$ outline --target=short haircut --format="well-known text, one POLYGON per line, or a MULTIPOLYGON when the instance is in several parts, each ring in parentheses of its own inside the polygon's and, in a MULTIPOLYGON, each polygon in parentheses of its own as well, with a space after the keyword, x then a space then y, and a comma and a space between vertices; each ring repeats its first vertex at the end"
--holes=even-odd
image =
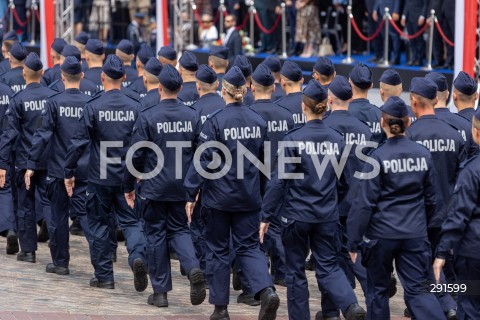
POLYGON ((152 84, 158 84, 159 82, 159 80, 157 76, 145 70, 143 75, 147 82, 147 83, 152 84))
POLYGON ((37 79, 41 78, 43 73, 43 69, 36 71, 33 70, 25 66, 24 65, 24 70, 27 78, 32 79, 37 79))
POLYGON ((459 89, 454 88, 454 91, 457 96, 457 97, 459 101, 467 103, 468 102, 474 102, 476 99, 476 93, 475 93, 472 95, 466 95, 458 90, 459 89))
POLYGON ((116 51, 115 53, 124 64, 131 63, 135 57, 133 53, 131 54, 127 54, 120 50, 116 49, 116 51))
POLYGON ((380 87, 384 92, 385 95, 389 97, 392 96, 399 96, 401 93, 403 89, 403 88, 402 84, 395 85, 391 85, 381 82, 380 83, 380 87))
POLYGON ((81 79, 82 74, 81 73, 73 75, 74 74, 70 74, 63 71, 61 71, 62 75, 64 76, 66 81, 69 82, 79 82, 81 79))
POLYGON ((271 92, 274 86, 274 84, 273 84, 270 86, 264 86, 258 83, 254 80, 253 79, 252 83, 255 88, 255 91, 261 93, 271 93, 269 94, 273 93, 271 92))
POLYGON ((223 59, 216 56, 209 55, 209 60, 215 69, 226 69, 228 66, 228 60, 223 59))
POLYGON ((196 83, 198 84, 202 91, 207 92, 216 92, 216 91, 218 87, 218 82, 216 81, 213 83, 209 83, 203 82, 197 79, 196 78, 196 83))
POLYGON ((111 83, 114 84, 121 84, 123 81, 124 80, 122 76, 120 79, 114 79, 110 77, 104 72, 102 71, 103 75, 104 73, 105 79, 106 81, 111 83))
POLYGON ((164 89, 162 90, 166 93, 164 94, 171 95, 177 95, 178 93, 181 89, 181 87, 177 88, 179 89, 173 90, 168 89, 160 83, 158 84, 164 89))
POLYGON ((423 109, 427 107, 430 107, 435 105, 436 99, 429 99, 419 95, 420 94, 414 93, 410 93, 419 103, 419 107, 423 109))

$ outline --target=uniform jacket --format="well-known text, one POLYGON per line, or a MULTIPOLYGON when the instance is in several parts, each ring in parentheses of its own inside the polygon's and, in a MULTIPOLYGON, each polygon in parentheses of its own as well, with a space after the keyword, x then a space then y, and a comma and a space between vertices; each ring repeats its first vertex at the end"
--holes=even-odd
POLYGON ((220 109, 224 108, 226 105, 223 99, 215 93, 207 93, 198 99, 192 106, 196 111, 202 125, 207 120, 207 116, 220 109))
POLYGON ((275 102, 279 105, 289 110, 293 115, 295 126, 300 126, 306 122, 306 118, 302 111, 301 102, 302 104, 302 92, 294 92, 296 93, 291 93, 287 95, 283 98, 275 102))
POLYGON ((376 106, 371 104, 367 99, 360 98, 352 100, 349 106, 348 111, 354 116, 368 125, 373 135, 372 140, 376 142, 380 143, 384 141, 386 137, 380 125, 381 113, 380 109, 376 106))
POLYGON ((199 96, 198 92, 196 88, 196 84, 195 80, 190 82, 184 82, 181 89, 178 94, 178 98, 182 101, 183 101, 184 105, 191 106, 198 100, 199 96))

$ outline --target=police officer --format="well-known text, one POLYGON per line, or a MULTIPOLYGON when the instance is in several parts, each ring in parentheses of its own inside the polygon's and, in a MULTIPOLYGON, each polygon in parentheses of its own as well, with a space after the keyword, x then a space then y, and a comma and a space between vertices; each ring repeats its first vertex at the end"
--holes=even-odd
POLYGON ((90 286, 101 288, 114 289, 113 269, 111 255, 111 244, 109 238, 109 216, 112 208, 117 213, 118 221, 126 240, 129 264, 133 271, 135 289, 140 292, 145 290, 148 284, 145 253, 146 240, 139 217, 127 204, 122 189, 123 170, 127 151, 126 143, 129 139, 136 120, 139 107, 139 102, 119 92, 125 77, 124 66, 120 59, 114 55, 109 55, 106 60, 102 69, 101 79, 106 92, 92 99, 85 105, 81 118, 82 128, 74 137, 66 155, 65 166, 65 183, 67 188, 74 188, 78 167, 78 162, 88 144, 90 149, 88 181, 86 195, 87 199, 86 204, 87 218, 93 242, 91 259, 95 270, 95 277, 90 280, 90 286), (107 142, 108 156, 113 158, 106 158, 101 149, 105 148, 107 142))
MULTIPOLYGON (((403 11, 401 19, 401 25, 407 28, 408 33, 412 35, 416 33, 423 26, 426 21, 428 0, 405 0, 404 2, 403 11)), ((413 60, 407 62, 408 65, 413 66, 421 66, 425 55, 425 42, 422 36, 420 36, 410 40, 410 47, 412 51, 413 60)))
POLYGON ((280 59, 276 56, 270 55, 262 62, 265 65, 270 69, 275 80, 275 90, 273 94, 272 95, 271 100, 274 102, 280 99, 285 97, 285 93, 282 88, 281 84, 280 73, 282 66, 280 59))
POLYGON ((3 59, 0 63, 0 74, 2 74, 9 70, 10 70, 10 66, 8 53, 9 53, 11 47, 14 42, 19 40, 17 34, 14 30, 10 30, 12 31, 9 31, 3 35, 2 44, 2 53, 3 59))
POLYGON ((458 110, 458 114, 466 119, 471 122, 473 118, 475 111, 475 103, 478 98, 477 86, 477 82, 468 74, 462 71, 461 70, 454 82, 453 87, 453 99, 454 103, 458 110))
MULTIPOLYGON (((273 164, 275 159, 275 152, 278 148, 278 142, 283 140, 286 133, 294 127, 293 114, 287 109, 272 102, 271 97, 274 90, 275 80, 271 71, 263 62, 256 69, 252 76, 252 92, 255 98, 255 102, 249 107, 262 116, 267 122, 268 131, 267 132, 271 145, 271 154, 270 163, 273 164)), ((264 243, 265 248, 269 253, 271 260, 271 272, 274 280, 274 284, 285 286, 286 269, 285 262, 285 253, 281 238, 281 223, 279 218, 274 218, 272 222, 270 230, 264 243)), ((266 190, 262 190, 263 195, 266 190)))
POLYGON ((313 68, 312 78, 316 80, 321 84, 328 90, 328 87, 336 75, 335 68, 332 61, 327 57, 319 57, 316 63, 313 68))
POLYGON ((152 49, 146 44, 142 44, 137 54, 136 62, 137 76, 136 80, 131 83, 128 87, 129 89, 134 91, 142 97, 146 95, 147 91, 144 85, 143 79, 144 65, 148 62, 149 58, 154 57, 154 53, 152 49))
MULTIPOLYGON (((240 262, 245 276, 255 298, 261 300, 259 320, 275 319, 280 300, 274 290, 272 280, 268 272, 267 259, 260 249, 258 239, 258 223, 261 204, 260 187, 260 171, 250 162, 244 162, 244 166, 238 169, 243 171, 237 172, 236 163, 220 177, 212 181, 220 173, 206 168, 207 164, 211 163, 214 158, 214 148, 207 148, 200 156, 201 169, 190 164, 185 180, 188 200, 186 208, 189 223, 198 193, 201 187, 201 211, 206 223, 207 262, 206 274, 209 285, 209 303, 216 305, 210 320, 229 319, 227 307, 229 303, 229 280, 230 268, 228 247, 231 235, 236 256, 240 262), (239 180, 237 174, 242 174, 244 178, 239 180)), ((258 114, 245 106, 242 102, 246 89, 246 81, 241 70, 234 65, 225 75, 223 79, 222 94, 227 106, 209 116, 202 129, 199 138, 201 144, 208 142, 222 147, 224 153, 228 153, 235 159, 243 154, 237 148, 242 148, 257 158, 262 158, 267 129, 267 124, 258 114)), ((218 162, 217 169, 223 164, 218 162)))
POLYGON ((23 76, 23 71, 24 61, 27 57, 28 53, 26 49, 20 42, 16 41, 12 45, 9 52, 9 56, 10 70, 9 70, 0 76, 0 82, 6 84, 11 88, 14 93, 17 93, 22 90, 25 89, 26 85, 25 80, 23 76))
POLYGON ((103 44, 100 40, 96 39, 89 39, 85 47, 85 56, 88 66, 88 70, 84 72, 84 78, 91 80, 96 86, 97 92, 103 90, 103 87, 101 79, 102 67, 103 61, 105 57, 105 50, 103 44))
POLYGON ((465 146, 467 155, 467 159, 472 157, 478 154, 478 145, 473 141, 472 134, 472 129, 471 122, 460 116, 451 112, 450 111, 447 106, 447 101, 450 94, 448 90, 448 86, 446 78, 443 74, 435 72, 429 72, 426 76, 435 82, 437 86, 437 94, 438 100, 434 110, 436 116, 458 130, 465 142, 465 146))
MULTIPOLYGON (((435 115, 434 106, 438 103, 437 92, 437 85, 431 79, 415 77, 412 80, 410 88, 410 102, 417 119, 407 130, 406 135, 414 141, 421 144, 429 149, 432 155, 435 170, 437 178, 436 190, 437 194, 437 209, 429 219, 428 226, 428 239, 431 244, 434 253, 438 243, 442 223, 446 220, 447 213, 447 207, 449 203, 454 189, 455 181, 459 171, 460 165, 466 158, 465 143, 463 139, 456 129, 437 117, 435 115)), ((454 319, 456 304, 449 294, 438 296, 443 310, 446 314, 448 319, 454 319)))
MULTIPOLYGON (((93 96, 97 91, 97 87, 95 83, 88 79, 83 78, 83 74, 80 81, 79 90, 84 94, 89 96, 93 96)), ((81 52, 74 46, 70 45, 66 45, 62 51, 61 57, 59 62, 61 66, 66 58, 67 57, 72 56, 76 58, 79 62, 81 58, 81 52)), ((61 79, 57 79, 49 85, 49 89, 50 88, 59 92, 63 92, 65 89, 64 83, 61 79)))
MULTIPOLYGON (((372 17, 375 22, 379 23, 382 19, 385 14, 385 8, 389 8, 389 11, 392 17, 394 23, 398 23, 400 19, 401 9, 401 0, 376 0, 373 8, 372 17)), ((391 52, 388 52, 388 62, 393 65, 400 65, 400 51, 401 41, 398 33, 392 26, 389 30, 389 34, 386 36, 384 30, 382 30, 380 40, 379 42, 383 44, 388 36, 391 44, 389 48, 390 48, 391 52)), ((383 55, 383 50, 382 45, 380 51, 383 55)), ((376 63, 382 62, 381 60, 376 63)))
POLYGON ((252 71, 252 66, 250 62, 246 56, 242 55, 238 55, 235 59, 232 66, 237 66, 242 72, 246 80, 247 86, 247 90, 244 97, 243 102, 244 104, 248 106, 252 104, 254 100, 253 93, 252 95, 251 88, 251 77, 253 70, 252 71))
POLYGON ((189 51, 185 51, 179 60, 179 71, 183 81, 183 85, 178 94, 178 99, 180 99, 185 105, 190 106, 194 104, 199 97, 196 87, 195 78, 195 74, 198 69, 198 62, 197 58, 193 53, 189 51))
POLYGON ((24 175, 27 168, 28 152, 31 146, 34 134, 40 120, 47 98, 56 92, 39 84, 43 73, 43 65, 36 53, 29 53, 25 60, 25 65, 22 71, 26 84, 26 88, 12 97, 7 115, 8 125, 3 134, 0 144, 0 187, 4 187, 5 173, 7 169, 12 149, 16 143, 16 158, 15 162, 16 174, 16 184, 18 188, 18 205, 17 218, 19 227, 18 232, 21 247, 21 251, 17 256, 17 260, 35 263, 37 246, 36 222, 38 218, 45 218, 48 224, 50 217, 50 203, 46 196, 47 181, 46 160, 49 151, 48 147, 43 149, 42 161, 38 163, 35 176, 29 181, 24 180, 24 175), (36 191, 39 195, 41 214, 35 213, 36 199, 36 191))
POLYGON ((82 31, 75 37, 74 42, 74 46, 76 46, 79 50, 81 54, 82 71, 84 72, 88 70, 88 64, 85 57, 85 47, 89 39, 89 35, 86 32, 82 31))
MULTIPOLYGON (((380 97, 384 103, 389 97, 394 96, 400 97, 403 90, 402 80, 398 72, 394 69, 388 69, 383 72, 381 76, 379 85, 380 89, 380 97)), ((407 110, 412 124, 416 119, 410 106, 407 104, 407 110)))
POLYGON ((144 82, 144 85, 147 89, 147 93, 144 97, 140 99, 141 107, 141 111, 147 108, 152 107, 156 105, 160 102, 160 97, 158 88, 159 84, 158 76, 162 70, 162 66, 156 57, 151 57, 148 61, 145 66, 143 78, 144 82))
POLYGON ((140 48, 141 44, 145 43, 145 38, 142 31, 141 27, 145 18, 145 14, 141 12, 136 12, 138 13, 135 13, 133 21, 128 25, 126 33, 127 35, 127 39, 132 43, 134 51, 134 53, 137 53, 140 48))
POLYGON ((61 63, 62 80, 66 88, 64 92, 57 93, 48 99, 42 116, 42 125, 35 133, 29 153, 25 177, 27 186, 37 174, 38 164, 42 162, 42 157, 49 143, 48 164, 47 170, 49 179, 48 194, 52 207, 52 218, 49 225, 50 233, 50 241, 49 246, 52 259, 52 263, 47 264, 45 272, 63 275, 69 274, 69 228, 68 224, 69 194, 71 198, 71 205, 75 212, 76 218, 90 243, 90 236, 85 209, 87 174, 88 152, 84 152, 79 161, 74 190, 68 190, 68 195, 64 183, 64 166, 65 156, 72 137, 81 124, 78 120, 85 104, 90 98, 79 90, 81 80, 83 75, 80 61, 75 57, 69 56, 61 63))
POLYGON ((371 301, 367 303, 368 319, 390 319, 388 289, 393 260, 405 291, 405 300, 412 315, 418 319, 445 319, 439 303, 433 294, 425 291, 423 284, 427 283, 429 270, 431 269, 431 251, 427 233, 427 222, 435 216, 436 204, 436 175, 433 160, 428 150, 405 137, 405 131, 410 123, 406 106, 401 98, 394 96, 388 99, 382 108, 381 126, 389 139, 368 156, 380 166, 376 171, 370 172, 372 166, 368 163, 361 174, 363 178, 359 183, 359 193, 354 201, 348 217, 347 228, 353 262, 357 259, 357 250, 362 250, 362 263, 367 267, 368 289, 371 301))
POLYGON ((135 81, 137 77, 137 71, 132 67, 132 63, 135 57, 134 52, 134 48, 131 42, 126 39, 122 39, 118 44, 116 48, 115 54, 121 59, 125 66, 126 75, 126 79, 122 86, 128 87, 133 81, 135 81))
POLYGON ((221 97, 221 92, 222 80, 228 66, 228 60, 229 48, 222 46, 211 46, 209 52, 208 63, 209 67, 213 69, 213 71, 217 74, 218 80, 218 85, 217 94, 221 97))
MULTIPOLYGON (((305 88, 302 99, 302 111, 306 114, 307 121, 305 125, 295 128, 288 133, 279 147, 277 162, 278 166, 267 185, 267 190, 263 201, 260 231, 260 241, 267 231, 270 222, 274 216, 279 215, 283 226, 282 239, 284 244, 287 270, 286 279, 289 319, 310 319, 310 313, 308 293, 308 285, 305 273, 305 261, 310 246, 316 265, 316 274, 319 287, 322 291, 326 292, 341 310, 347 319, 364 319, 365 311, 359 306, 355 295, 344 273, 339 267, 337 256, 339 248, 335 244, 339 242, 337 182, 339 183, 333 167, 327 165, 321 178, 316 173, 316 164, 320 165, 327 157, 335 157, 339 162, 344 148, 344 142, 341 135, 323 123, 322 118, 327 108, 327 92, 317 81, 313 80, 305 88), (285 156, 297 158, 301 162, 285 164, 285 156), (300 179, 287 181, 287 176, 295 173, 300 179), (297 195, 302 194, 301 199, 297 195)), ((347 189, 339 188, 338 193, 343 194, 347 189)))
POLYGON ((353 96, 349 106, 349 112, 360 120, 368 124, 373 135, 372 140, 379 143, 385 139, 385 135, 380 126, 380 119, 381 113, 379 108, 369 102, 368 97, 368 92, 373 86, 372 77, 372 73, 369 67, 362 63, 357 63, 349 74, 349 80, 352 87, 353 96))
POLYGON ((61 54, 63 49, 67 44, 65 40, 61 38, 55 38, 51 46, 50 55, 53 65, 53 66, 45 71, 43 77, 47 85, 49 85, 56 80, 61 80, 60 64, 61 54))
MULTIPOLYGON (((458 294, 458 319, 478 319, 480 315, 479 305, 480 301, 478 294, 472 291, 478 290, 478 279, 480 279, 480 260, 478 257, 478 249, 480 242, 479 231, 479 207, 478 209, 480 179, 479 164, 480 158, 476 157, 469 160, 465 165, 459 175, 454 191, 452 205, 449 209, 448 217, 442 226, 442 231, 441 236, 437 250, 434 266, 435 276, 437 283, 440 283, 440 275, 446 259, 450 251, 454 250, 455 258, 455 272, 458 283, 467 285, 467 292, 458 294)), ((472 121, 473 126, 472 131, 473 138, 478 145, 480 142, 480 111, 477 110, 472 121)))
POLYGON ((275 102, 276 103, 292 112, 295 126, 299 126, 305 123, 306 119, 301 109, 303 76, 302 71, 299 66, 295 62, 291 61, 285 61, 280 72, 281 76, 281 84, 282 88, 286 95, 285 97, 275 102))
POLYGON ((169 64, 176 68, 177 64, 177 53, 172 47, 166 46, 162 46, 164 47, 161 47, 157 54, 159 61, 163 64, 161 65, 169 64))
MULTIPOLYGON (((14 210, 14 205, 11 184, 13 180, 9 177, 11 169, 7 171, 6 176, 5 185, 0 190, 0 234, 7 237, 6 254, 15 254, 19 251, 16 220, 14 210)), ((10 100, 14 94, 10 87, 0 82, 0 133, 3 133, 4 125, 6 122, 6 115, 9 105, 10 100)))
MULTIPOLYGON (((183 185, 183 178, 193 158, 195 140, 198 133, 199 122, 195 110, 189 107, 185 108, 176 98, 182 84, 182 78, 175 68, 167 64, 158 75, 161 100, 158 105, 143 110, 140 115, 131 140, 131 147, 137 143, 152 143, 163 152, 164 165, 161 172, 152 178, 141 182, 140 193, 145 200, 144 209, 145 232, 147 236, 147 254, 150 278, 154 292, 148 299, 148 304, 163 307, 168 307, 167 292, 172 290, 172 281, 168 245, 171 245, 178 256, 181 264, 187 273, 191 284, 190 299, 193 305, 201 304, 206 297, 204 273, 199 269, 199 263, 196 257, 184 210, 186 201, 183 185), (181 175, 177 176, 178 166, 181 166, 181 175), (176 143, 182 150, 179 156, 177 150, 176 143)), ((143 172, 152 172, 157 166, 157 151, 150 148, 144 148, 135 152, 132 157, 132 165, 138 173, 134 175, 131 169, 127 166, 123 183, 126 199, 130 207, 134 206, 135 194, 134 187, 135 177, 141 178, 143 172)))

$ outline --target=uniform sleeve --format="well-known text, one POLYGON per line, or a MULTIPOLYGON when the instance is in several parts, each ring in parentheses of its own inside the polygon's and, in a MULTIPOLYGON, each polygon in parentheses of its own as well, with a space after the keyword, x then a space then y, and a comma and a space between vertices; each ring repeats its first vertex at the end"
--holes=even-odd
MULTIPOLYGON (((381 172, 382 168, 380 166, 380 173, 370 179, 360 179, 358 183, 358 195, 354 200, 347 219, 347 231, 349 242, 351 252, 356 252, 367 230, 373 214, 376 210, 378 201, 381 193, 381 172)), ((367 173, 370 167, 367 163, 362 171, 367 173)), ((381 163, 377 158, 376 160, 381 163)))
POLYGON ((89 144, 94 133, 94 114, 91 106, 87 105, 84 109, 81 118, 78 120, 82 122, 81 123, 74 136, 71 140, 71 142, 66 155, 65 164, 65 178, 69 179, 74 176, 77 165, 78 160, 79 160, 88 144, 89 144))
MULTIPOLYGON (((141 141, 151 141, 148 124, 147 117, 147 113, 140 114, 136 124, 133 130, 132 136, 129 147, 141 141)), ((132 164, 135 169, 140 172, 143 172, 145 159, 146 155, 146 148, 138 148, 132 156, 132 164)), ((123 182, 123 192, 130 192, 134 190, 134 186, 136 178, 142 178, 134 176, 126 166, 125 166, 123 182)))
POLYGON ((33 137, 32 144, 29 153, 27 164, 27 169, 35 170, 38 163, 49 141, 52 136, 55 129, 56 117, 56 108, 55 101, 49 100, 46 105, 43 113, 42 114, 42 123, 41 128, 37 129, 33 137))
POLYGON ((9 161, 12 149, 15 143, 20 131, 20 124, 22 120, 22 114, 20 105, 16 101, 15 99, 11 99, 9 106, 6 116, 7 120, 7 126, 2 135, 0 143, 0 169, 8 170, 9 166, 9 161))
POLYGON ((460 148, 458 156, 457 167, 457 178, 460 171, 460 169, 467 160, 467 150, 465 141, 461 138, 460 148))
POLYGON ((474 175, 470 170, 465 170, 460 174, 452 199, 452 204, 449 209, 449 214, 442 226, 441 239, 437 248, 436 256, 440 258, 445 258, 449 250, 453 249, 459 243, 463 236, 464 232, 470 221, 474 212, 477 210, 479 185, 478 176, 474 175))
POLYGON ((430 158, 428 162, 428 173, 425 180, 423 184, 424 192, 424 200, 427 219, 427 225, 431 218, 434 217, 438 206, 437 207, 436 182, 436 173, 432 159, 430 158))
MULTIPOLYGON (((347 177, 346 172, 346 170, 342 170, 341 174, 338 180, 337 187, 338 203, 340 203, 347 195, 349 191, 351 177, 347 177)), ((351 162, 349 158, 349 154, 344 155, 345 147, 345 143, 343 143, 340 150, 340 156, 338 159, 339 163, 340 163, 345 160, 345 166, 347 166, 352 165, 348 162, 351 162)))

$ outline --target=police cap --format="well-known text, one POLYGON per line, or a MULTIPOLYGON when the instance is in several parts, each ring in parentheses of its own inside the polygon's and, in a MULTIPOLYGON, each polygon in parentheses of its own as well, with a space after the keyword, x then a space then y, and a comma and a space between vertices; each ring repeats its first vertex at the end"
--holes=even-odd
POLYGON ((315 65, 314 66, 314 70, 315 70, 322 75, 329 76, 333 75, 335 71, 335 68, 331 60, 327 57, 319 57, 315 65))
POLYGON ((332 93, 334 95, 341 100, 346 101, 351 99, 353 95, 351 86, 347 78, 343 76, 339 75, 337 75, 332 81, 329 86, 328 88, 332 93))
POLYGON ((255 70, 252 77, 255 82, 263 86, 268 87, 274 84, 275 80, 270 69, 264 64, 259 64, 255 70))
POLYGON ((81 60, 81 54, 78 48, 72 45, 66 45, 63 49, 61 53, 61 54, 63 57, 74 56, 77 60, 81 60))
POLYGON ((252 71, 252 66, 250 62, 246 56, 242 55, 237 55, 237 56, 234 61, 233 66, 237 66, 241 71, 244 77, 246 78, 250 76, 251 76, 253 69, 252 71))
POLYGON ((218 79, 217 75, 214 70, 207 65, 205 64, 201 64, 203 65, 200 65, 197 72, 196 73, 196 78, 200 81, 206 83, 213 84, 218 79))
POLYGON ((303 77, 302 72, 302 71, 298 65, 298 64, 292 61, 285 61, 280 72, 283 76, 292 81, 297 82, 301 81, 303 77))
POLYGON ((27 56, 24 63, 26 67, 34 71, 39 71, 43 69, 43 65, 39 57, 36 53, 32 52, 30 52, 27 56))
POLYGON ((163 67, 162 65, 156 57, 151 57, 145 66, 145 71, 149 72, 149 73, 158 77, 163 67))
POLYGON ((402 84, 402 80, 399 74, 396 70, 392 69, 388 69, 384 71, 380 78, 380 82, 389 85, 396 86, 402 84))
POLYGON ((66 73, 68 74, 75 75, 80 74, 82 71, 82 66, 78 59, 74 56, 67 56, 61 66, 61 70, 66 73))
POLYGON ((305 88, 302 94, 318 102, 323 101, 328 97, 328 94, 325 88, 318 81, 311 79, 305 88))
POLYGON ((179 61, 180 66, 189 71, 196 72, 198 69, 198 60, 196 56, 191 52, 189 51, 185 51, 180 58, 179 61))
POLYGON ((475 81, 470 75, 463 71, 460 71, 460 72, 457 77, 454 81, 454 87, 463 94, 470 96, 476 93, 478 85, 475 81))
POLYGON ((408 111, 407 106, 403 100, 400 97, 396 96, 392 96, 387 99, 387 100, 383 106, 382 105, 381 111, 392 116, 396 118, 402 118, 408 116, 408 111))
POLYGON ((239 87, 245 85, 246 83, 245 77, 239 67, 235 66, 234 66, 224 75, 223 80, 224 80, 232 85, 236 87, 239 87))
POLYGON ((103 44, 100 40, 96 39, 89 39, 86 44, 85 49, 87 51, 95 55, 100 55, 104 54, 104 48, 103 44))
POLYGON ((177 54, 175 50, 171 47, 167 46, 162 46, 158 52, 158 56, 165 58, 169 60, 177 60, 177 54))
POLYGON ((151 57, 154 57, 154 52, 152 48, 146 44, 142 44, 137 54, 137 59, 139 59, 142 64, 145 65, 151 57))
POLYGON ((229 54, 229 50, 227 47, 223 46, 213 46, 210 48, 209 55, 214 56, 215 56, 224 60, 228 60, 229 54))
POLYGON ((28 54, 28 52, 24 46, 18 41, 15 41, 12 45, 9 52, 14 58, 20 61, 24 61, 28 54))
POLYGON ((429 78, 434 81, 437 86, 437 90, 440 92, 442 92, 448 90, 448 86, 446 78, 443 74, 436 72, 431 72, 427 74, 426 73, 425 77, 429 78))
POLYGON ((277 73, 281 71, 282 65, 280 59, 277 57, 279 56, 270 55, 261 63, 265 65, 271 70, 271 72, 277 73))
POLYGON ((132 44, 129 40, 125 39, 122 39, 118 44, 116 48, 117 49, 122 52, 128 55, 130 55, 134 53, 134 49, 132 44))
POLYGON ((166 64, 162 69, 159 75, 158 76, 159 81, 162 86, 171 91, 175 91, 179 89, 182 85, 183 81, 179 73, 176 68, 175 68, 169 64, 166 64))
POLYGON ((372 83, 372 73, 369 67, 362 63, 357 63, 352 70, 349 75, 350 80, 352 81, 354 85, 361 89, 368 89, 371 87, 372 83))
POLYGON ((105 60, 104 64, 103 65, 102 70, 106 75, 112 79, 118 79, 122 78, 125 74, 125 70, 123 62, 117 56, 113 54, 109 54, 105 60))
POLYGON ((414 77, 411 82, 410 88, 410 92, 413 93, 417 94, 428 99, 434 99, 438 96, 437 95, 438 88, 435 82, 429 78, 415 77, 414 77))

